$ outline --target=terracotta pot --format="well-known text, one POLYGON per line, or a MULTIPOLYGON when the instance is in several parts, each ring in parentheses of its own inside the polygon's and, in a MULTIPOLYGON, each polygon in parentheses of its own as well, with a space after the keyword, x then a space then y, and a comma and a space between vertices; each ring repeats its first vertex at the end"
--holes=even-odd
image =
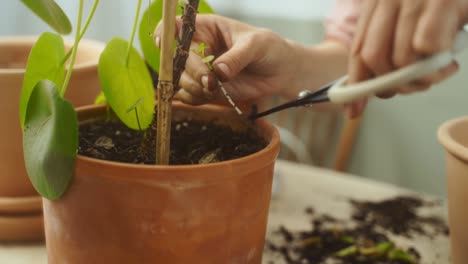
MULTIPOLYGON (((62 263, 74 264, 91 263, 155 263, 174 264, 201 263, 205 264, 236 263, 261 263, 271 192, 274 165, 279 149, 279 137, 275 128, 263 121, 258 121, 257 125, 262 136, 269 142, 266 148, 254 154, 234 160, 202 165, 157 166, 128 164, 105 161, 79 156, 76 165, 74 180, 70 188, 63 197, 56 201, 43 200, 44 207, 46 236, 49 264, 62 263)), ((212 120, 216 123, 230 126, 236 129, 242 129, 243 124, 231 109, 215 105, 196 107, 177 104, 173 114, 176 119, 184 116, 199 120, 212 120)), ((78 114, 80 122, 106 116, 104 107, 89 106, 79 109, 78 114)))
MULTIPOLYGON (((35 42, 36 37, 12 37, 10 38, 0 38, 0 88, 2 91, 0 98, 0 120, 2 120, 0 127, 1 134, 0 141, 0 197, 28 196, 37 194, 28 179, 24 165, 22 149, 22 135, 19 118, 19 100, 21 91, 25 68, 30 50, 35 42)), ((77 56, 77 60, 66 96, 75 106, 78 106, 92 103, 100 89, 97 71, 97 67, 98 59, 104 45, 98 42, 87 40, 82 40, 77 56)), ((65 46, 71 47, 72 43, 68 41, 65 46)))
POLYGON ((468 220, 468 212, 467 208, 468 200, 468 117, 461 118, 449 121, 441 126, 438 133, 439 139, 446 150, 446 167, 447 175, 448 197, 449 219, 451 246, 452 264, 464 264, 468 263, 468 230, 467 226, 468 220))

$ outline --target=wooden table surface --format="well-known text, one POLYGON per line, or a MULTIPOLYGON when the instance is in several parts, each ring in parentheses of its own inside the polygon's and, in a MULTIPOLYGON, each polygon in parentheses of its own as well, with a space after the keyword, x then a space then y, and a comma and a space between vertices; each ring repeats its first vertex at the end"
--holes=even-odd
MULTIPOLYGON (((305 230, 310 227, 309 219, 304 212, 305 208, 310 206, 314 208, 317 213, 325 213, 340 219, 345 219, 349 218, 351 208, 349 203, 349 199, 377 201, 402 195, 416 195, 433 200, 434 197, 416 193, 390 185, 377 182, 355 176, 284 161, 278 161, 276 168, 275 185, 270 212, 268 228, 268 238, 281 224, 292 230, 305 230)), ((449 264, 449 242, 447 237, 443 236, 431 238, 422 236, 411 239, 392 236, 400 246, 414 246, 422 255, 422 264, 449 264)), ((45 246, 41 244, 22 245, 18 244, 0 244, 0 263, 11 264, 46 264, 47 260, 45 246)), ((446 206, 443 204, 439 206, 434 206, 422 213, 439 216, 446 220, 446 206)), ((277 264, 284 263, 277 257, 266 251, 264 259, 265 264, 272 260, 277 264)))

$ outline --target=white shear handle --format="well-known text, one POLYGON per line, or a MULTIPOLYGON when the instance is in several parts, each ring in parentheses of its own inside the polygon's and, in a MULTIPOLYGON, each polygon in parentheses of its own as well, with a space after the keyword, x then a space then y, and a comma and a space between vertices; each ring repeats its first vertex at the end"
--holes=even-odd
POLYGON ((468 46, 468 32, 462 29, 457 36, 454 45, 450 51, 441 52, 430 57, 418 61, 411 65, 402 68, 398 70, 378 77, 373 79, 350 85, 345 85, 348 78, 347 75, 341 79, 333 86, 329 89, 328 94, 331 102, 338 103, 348 103, 359 99, 368 97, 394 88, 409 82, 419 79, 440 69, 452 63, 455 58, 454 55, 468 46))

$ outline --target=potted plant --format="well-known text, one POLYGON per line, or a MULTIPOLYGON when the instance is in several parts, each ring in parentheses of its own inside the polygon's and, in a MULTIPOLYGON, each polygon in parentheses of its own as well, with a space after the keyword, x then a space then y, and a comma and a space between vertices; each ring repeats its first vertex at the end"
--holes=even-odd
MULTIPOLYGON (((183 69, 193 34, 198 1, 192 0, 184 7, 184 19, 190 20, 180 32, 185 38, 179 38, 173 72, 175 14, 183 4, 173 1, 154 1, 141 20, 140 33, 143 49, 152 39, 150 32, 154 29, 161 15, 164 19, 161 57, 144 55, 152 70, 159 70, 158 103, 155 103, 152 81, 144 60, 132 46, 141 5, 139 0, 130 41, 115 38, 109 42, 101 55, 99 63, 99 76, 105 100, 109 105, 88 106, 75 110, 62 96, 67 87, 66 80, 60 93, 56 82, 45 80, 37 82, 27 104, 23 144, 28 174, 37 191, 43 196, 47 250, 50 263, 226 263, 260 263, 263 251, 274 163, 279 150, 279 137, 274 127, 261 120, 254 124, 241 117, 232 109, 212 105, 196 107, 172 103, 174 81, 183 69), (157 141, 155 137, 153 129, 157 130, 157 141)), ((81 0, 77 25, 77 33, 71 59, 73 65, 80 34, 83 4, 81 0)), ((209 10, 205 2, 201 1, 199 7, 209 10)), ((156 49, 153 43, 150 49, 156 49)))
POLYGON ((451 246, 451 256, 453 264, 468 263, 468 252, 465 250, 468 243, 468 231, 465 226, 468 220, 468 214, 466 211, 466 203, 468 200, 468 194, 466 190, 468 186, 468 117, 462 117, 448 121, 441 126, 438 132, 439 140, 446 150, 446 171, 448 194, 448 206, 451 246))
MULTIPOLYGON (((27 176, 23 158, 23 151, 21 147, 22 133, 19 118, 20 114, 18 106, 21 92, 25 92, 28 83, 23 83, 23 78, 32 79, 44 73, 49 65, 46 61, 41 62, 41 69, 34 72, 26 66, 29 54, 39 37, 33 36, 0 37, 0 86, 4 90, 0 99, 1 107, 0 117, 5 124, 2 128, 2 137, 0 141, 0 199, 1 203, 0 214, 4 223, 11 223, 8 234, 3 236, 4 232, 0 232, 0 240, 4 241, 19 240, 35 240, 43 238, 43 231, 40 227, 42 211, 41 197, 37 195, 27 176), (11 213, 24 215, 22 217, 12 216, 11 213), (33 225, 39 227, 30 230, 33 225), (35 220, 31 226, 31 219, 35 220)), ((105 46, 97 41, 83 40, 80 46, 80 50, 77 54, 77 62, 73 68, 74 76, 70 82, 71 87, 65 96, 76 106, 80 106, 91 103, 99 91, 99 82, 97 72, 98 57, 105 46)), ((30 53, 42 60, 41 53, 49 47, 38 46, 30 53)), ((71 30, 64 21, 63 28, 58 29, 60 33, 67 34, 71 30)), ((64 51, 71 48, 73 42, 67 41, 60 48, 64 51)), ((55 13, 59 14, 62 10, 56 5, 55 13)), ((24 0, 25 4, 37 2, 24 0)))

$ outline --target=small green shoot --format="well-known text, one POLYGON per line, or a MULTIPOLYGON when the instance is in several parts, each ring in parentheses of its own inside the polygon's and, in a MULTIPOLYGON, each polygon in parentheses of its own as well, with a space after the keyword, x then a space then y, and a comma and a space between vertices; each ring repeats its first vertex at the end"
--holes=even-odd
POLYGON ((355 239, 353 237, 349 236, 343 236, 341 239, 342 241, 347 243, 351 244, 355 242, 355 239))
POLYGON ((336 253, 336 256, 343 258, 349 257, 358 254, 358 247, 355 245, 351 245, 353 246, 350 246, 341 250, 336 253))
POLYGON ((137 119, 139 129, 140 131, 142 130, 141 127, 138 114, 138 106, 142 103, 144 98, 142 97, 140 98, 139 98, 137 102, 127 109, 127 113, 131 113, 129 112, 134 111, 136 116, 136 121, 137 119))
POLYGON ((392 249, 388 254, 389 261, 390 260, 401 261, 405 262, 409 264, 413 264, 417 263, 415 259, 409 254, 403 250, 399 249, 392 249))
POLYGON ((209 45, 208 47, 204 42, 200 43, 197 50, 193 49, 191 49, 192 51, 200 57, 203 63, 205 63, 211 72, 216 78, 219 87, 223 94, 230 104, 239 115, 242 115, 243 113, 228 93, 219 78, 216 74, 213 67, 212 62, 215 58, 215 56, 213 55, 206 55, 206 50, 209 49, 209 45))

